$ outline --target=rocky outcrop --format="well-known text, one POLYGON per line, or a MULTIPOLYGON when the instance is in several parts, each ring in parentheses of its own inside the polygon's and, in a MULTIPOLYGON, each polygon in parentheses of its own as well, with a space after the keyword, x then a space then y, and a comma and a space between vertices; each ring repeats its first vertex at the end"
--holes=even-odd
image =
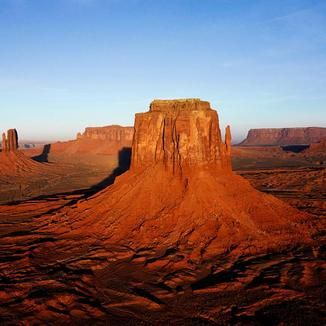
POLYGON ((133 134, 134 130, 133 127, 124 127, 117 125, 110 125, 112 126, 96 127, 87 127, 83 134, 77 133, 77 139, 86 139, 84 138, 96 140, 111 141, 131 144, 133 138, 133 134))
POLYGON ((226 129, 225 144, 221 140, 216 112, 211 109, 208 103, 197 100, 153 101, 149 112, 137 116, 133 149, 133 164, 130 170, 116 179, 114 184, 92 196, 72 193, 37 199, 17 205, 4 206, 0 211, 0 264, 1 274, 0 309, 1 321, 8 325, 19 319, 22 324, 110 324, 114 325, 135 324, 190 325, 205 324, 268 324, 271 319, 276 323, 296 324, 299 316, 305 316, 301 324, 310 324, 310 319, 321 325, 323 313, 323 259, 321 232, 315 232, 314 237, 320 236, 320 247, 311 238, 314 220, 279 200, 255 190, 247 181, 232 172, 228 163, 231 139, 230 128, 226 129))
POLYGON ((222 142, 218 118, 216 111, 212 110, 209 103, 195 99, 188 99, 184 100, 156 100, 151 103, 149 112, 136 114, 135 123, 135 136, 133 142, 132 169, 143 168, 157 164, 163 164, 166 168, 170 168, 174 171, 178 170, 181 171, 184 167, 201 166, 210 166, 221 168, 231 169, 230 160, 230 127, 227 128, 227 145, 222 142))
POLYGON ((7 140, 6 135, 4 132, 2 135, 2 152, 7 152, 7 146, 8 148, 7 144, 7 140))
POLYGON ((7 132, 7 138, 5 133, 2 134, 2 151, 5 152, 13 152, 17 150, 18 148, 18 134, 16 129, 9 129, 7 132))
POLYGON ((231 143, 232 139, 231 134, 231 128, 229 125, 226 127, 225 134, 225 144, 224 148, 225 152, 224 156, 226 159, 226 166, 232 168, 231 155, 231 150, 232 148, 231 143))
MULTIPOLYGON (((300 155, 304 157, 308 162, 316 164, 322 166, 326 166, 326 138, 323 138, 320 142, 312 144, 305 150, 300 153, 300 155)), ((325 177, 321 179, 321 182, 324 186, 326 178, 326 174, 325 177)))
POLYGON ((93 154, 116 155, 121 150, 126 147, 131 148, 134 130, 134 127, 125 127, 114 125, 111 126, 97 127, 89 127, 85 129, 84 133, 78 133, 76 139, 71 141, 51 144, 51 153, 78 154, 93 154))
POLYGON ((307 144, 316 143, 320 141, 321 139, 326 137, 326 128, 316 127, 309 127, 307 128, 278 128, 256 129, 250 129, 248 133, 247 138, 242 142, 238 145, 247 146, 269 146, 274 145, 278 146, 283 145, 303 145, 307 144))
MULTIPOLYGON (((7 132, 7 136, 4 132, 2 135, 2 150, 0 154, 0 184, 1 182, 1 177, 11 178, 14 177, 18 177, 40 173, 44 173, 44 169, 42 165, 25 156, 23 152, 18 149, 18 134, 16 129, 9 129, 7 132)), ((7 180, 3 183, 9 183, 7 180)))
POLYGON ((231 137, 230 128, 226 129, 226 143, 221 140, 217 114, 206 101, 192 100, 153 101, 148 112, 136 115, 131 169, 117 178, 114 184, 86 201, 78 203, 76 207, 53 218, 53 231, 69 235, 74 238, 79 236, 99 239, 109 245, 127 247, 134 252, 144 250, 148 251, 146 259, 150 261, 170 250, 177 252, 180 258, 176 263, 168 266, 172 270, 181 264, 191 269, 192 262, 214 261, 218 255, 243 255, 252 251, 259 252, 310 241, 310 227, 306 222, 307 216, 274 197, 262 193, 256 190, 245 180, 232 172, 229 159, 231 137))
POLYGON ((309 148, 303 152, 306 154, 307 153, 316 154, 318 153, 326 155, 326 137, 322 139, 317 143, 311 144, 309 148))

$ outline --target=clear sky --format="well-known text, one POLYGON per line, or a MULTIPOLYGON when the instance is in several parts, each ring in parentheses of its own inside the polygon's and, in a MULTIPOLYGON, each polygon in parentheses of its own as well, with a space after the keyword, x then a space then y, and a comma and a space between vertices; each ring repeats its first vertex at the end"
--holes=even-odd
POLYGON ((222 125, 231 124, 235 138, 242 138, 249 128, 264 127, 326 126, 326 0, 0 0, 0 129, 17 128, 21 138, 37 140, 70 139, 87 126, 98 126, 112 124, 132 125, 135 112, 146 111, 150 101, 155 98, 171 98, 198 97, 210 101, 218 111, 222 125))

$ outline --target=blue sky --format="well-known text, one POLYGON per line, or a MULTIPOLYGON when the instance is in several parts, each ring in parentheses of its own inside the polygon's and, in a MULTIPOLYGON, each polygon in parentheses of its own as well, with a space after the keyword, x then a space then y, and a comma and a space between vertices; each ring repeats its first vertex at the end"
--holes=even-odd
POLYGON ((243 138, 249 128, 270 127, 326 126, 326 1, 321 0, 45 0, 0 0, 0 130, 17 127, 21 138, 37 140, 69 139, 87 126, 115 124, 133 125, 134 113, 146 111, 150 101, 155 98, 199 97, 210 101, 219 113, 222 126, 231 124, 235 139, 243 138))

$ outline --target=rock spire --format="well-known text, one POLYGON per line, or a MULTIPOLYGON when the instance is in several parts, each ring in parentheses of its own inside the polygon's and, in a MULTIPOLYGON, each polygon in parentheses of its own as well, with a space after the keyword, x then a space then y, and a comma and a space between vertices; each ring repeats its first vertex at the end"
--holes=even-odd
POLYGON ((5 152, 13 152, 17 150, 18 148, 18 134, 16 129, 9 129, 7 132, 7 138, 5 133, 2 134, 2 151, 5 152))

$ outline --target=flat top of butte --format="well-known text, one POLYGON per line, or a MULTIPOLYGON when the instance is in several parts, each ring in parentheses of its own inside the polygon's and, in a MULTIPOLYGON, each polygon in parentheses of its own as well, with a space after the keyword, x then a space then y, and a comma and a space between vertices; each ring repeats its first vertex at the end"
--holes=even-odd
POLYGON ((153 100, 150 105, 150 110, 151 112, 156 111, 179 110, 206 110, 211 109, 210 104, 210 103, 206 101, 202 101, 198 98, 188 98, 186 99, 171 99, 167 100, 157 99, 153 100))

